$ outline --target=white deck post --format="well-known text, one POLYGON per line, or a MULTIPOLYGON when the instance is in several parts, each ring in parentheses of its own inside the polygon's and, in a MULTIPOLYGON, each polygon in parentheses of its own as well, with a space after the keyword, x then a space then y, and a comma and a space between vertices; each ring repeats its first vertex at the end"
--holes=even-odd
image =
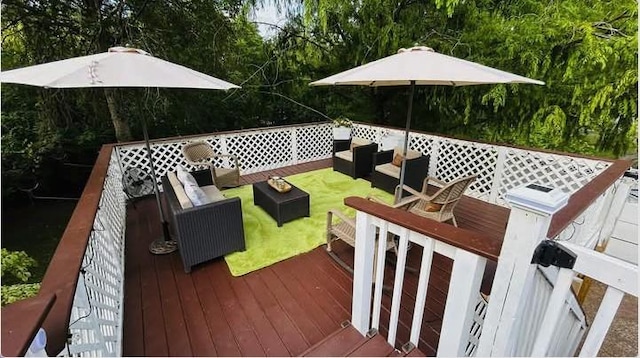
POLYGON ((356 234, 354 258, 353 300, 352 303, 352 326, 364 336, 369 331, 369 327, 371 312, 371 302, 373 275, 373 263, 375 243, 375 229, 373 225, 371 216, 363 212, 358 211, 356 215, 356 234))
POLYGON ((506 200, 511 204, 511 211, 495 275, 478 350, 476 356, 513 356, 513 335, 517 332, 518 322, 522 315, 522 309, 530 287, 536 266, 530 263, 535 249, 540 242, 546 239, 546 235, 551 221, 552 214, 566 205, 568 195, 558 190, 547 192, 541 191, 534 188, 521 187, 507 193, 506 200))

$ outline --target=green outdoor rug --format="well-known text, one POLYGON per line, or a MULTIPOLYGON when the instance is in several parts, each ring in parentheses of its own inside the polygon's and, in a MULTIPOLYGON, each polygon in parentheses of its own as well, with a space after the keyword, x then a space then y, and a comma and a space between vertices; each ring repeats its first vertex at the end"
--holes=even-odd
POLYGON ((346 207, 343 203, 345 197, 352 196, 365 197, 370 194, 374 195, 391 204, 393 196, 379 189, 370 187, 370 183, 363 179, 355 180, 348 176, 328 168, 291 176, 284 178, 289 182, 308 193, 310 197, 310 217, 304 217, 285 223, 282 227, 278 227, 276 221, 261 208, 253 204, 253 195, 252 186, 248 185, 223 191, 226 197, 239 197, 242 202, 243 218, 245 234, 246 251, 234 253, 224 256, 232 275, 239 276, 263 268, 296 255, 310 251, 326 242, 326 218, 328 209, 339 209, 351 216, 355 215, 354 209, 346 207))

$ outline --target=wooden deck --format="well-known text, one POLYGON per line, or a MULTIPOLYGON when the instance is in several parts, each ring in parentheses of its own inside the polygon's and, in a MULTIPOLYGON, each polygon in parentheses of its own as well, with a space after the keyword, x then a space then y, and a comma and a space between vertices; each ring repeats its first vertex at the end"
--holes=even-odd
MULTIPOLYGON (((123 356, 297 356, 340 329, 341 323, 350 319, 352 283, 352 277, 327 255, 323 247, 240 277, 231 276, 225 261, 221 258, 196 266, 190 274, 185 274, 178 253, 161 256, 150 255, 147 245, 162 233, 154 198, 147 198, 130 205, 127 212, 123 344, 123 356)), ((452 264, 450 259, 436 254, 429 284, 427 306, 423 321, 423 328, 418 348, 428 355, 435 355, 437 347, 452 264)), ((481 231, 492 237, 503 238, 509 210, 466 197, 458 206, 456 215, 460 227, 481 231)), ((405 283, 398 332, 397 347, 407 342, 418 278, 416 274, 408 274, 405 283)), ((271 175, 285 176, 331 166, 330 159, 241 177, 243 185, 264 179, 271 175)), ((353 248, 337 241, 334 250, 346 263, 353 263, 353 248)), ((386 337, 391 297, 383 295, 383 313, 381 334, 386 337)), ((421 253, 419 247, 409 251, 408 266, 418 267, 421 253)), ((488 293, 493 274, 492 265, 488 265, 483 291, 488 293)), ((394 270, 393 265, 387 265, 385 277, 391 285, 394 270)))

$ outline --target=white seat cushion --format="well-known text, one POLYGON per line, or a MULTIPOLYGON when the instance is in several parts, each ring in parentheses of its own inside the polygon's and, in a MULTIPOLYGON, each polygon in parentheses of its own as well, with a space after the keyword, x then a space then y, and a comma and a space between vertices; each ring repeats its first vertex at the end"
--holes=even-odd
POLYGON ((392 164, 393 163, 384 163, 386 164, 376 165, 375 170, 386 175, 397 178, 399 179, 400 175, 400 172, 401 168, 392 164))
POLYGON ((168 172, 167 175, 168 179, 177 198, 182 208, 184 209, 193 207, 192 203, 187 196, 183 187, 179 180, 174 172, 168 172))
POLYGON ((349 150, 345 150, 347 151, 336 152, 335 156, 337 157, 345 160, 351 162, 353 161, 353 153, 349 150))
POLYGON ((219 189, 214 185, 207 185, 209 186, 204 186, 200 188, 204 191, 204 192, 210 201, 211 202, 215 202, 217 201, 226 199, 225 197, 219 189))

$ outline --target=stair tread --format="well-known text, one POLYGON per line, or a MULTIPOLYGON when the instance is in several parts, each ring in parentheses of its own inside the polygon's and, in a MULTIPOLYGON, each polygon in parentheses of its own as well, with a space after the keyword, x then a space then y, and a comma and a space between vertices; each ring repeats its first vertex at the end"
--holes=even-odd
POLYGON ((333 333, 306 351, 302 356, 346 356, 348 353, 362 345, 367 339, 367 338, 363 336, 352 326, 348 326, 333 333))
POLYGON ((359 347, 354 350, 347 355, 353 357, 362 357, 383 356, 387 356, 392 353, 394 349, 384 338, 384 337, 378 334, 373 337, 365 342, 359 347))

